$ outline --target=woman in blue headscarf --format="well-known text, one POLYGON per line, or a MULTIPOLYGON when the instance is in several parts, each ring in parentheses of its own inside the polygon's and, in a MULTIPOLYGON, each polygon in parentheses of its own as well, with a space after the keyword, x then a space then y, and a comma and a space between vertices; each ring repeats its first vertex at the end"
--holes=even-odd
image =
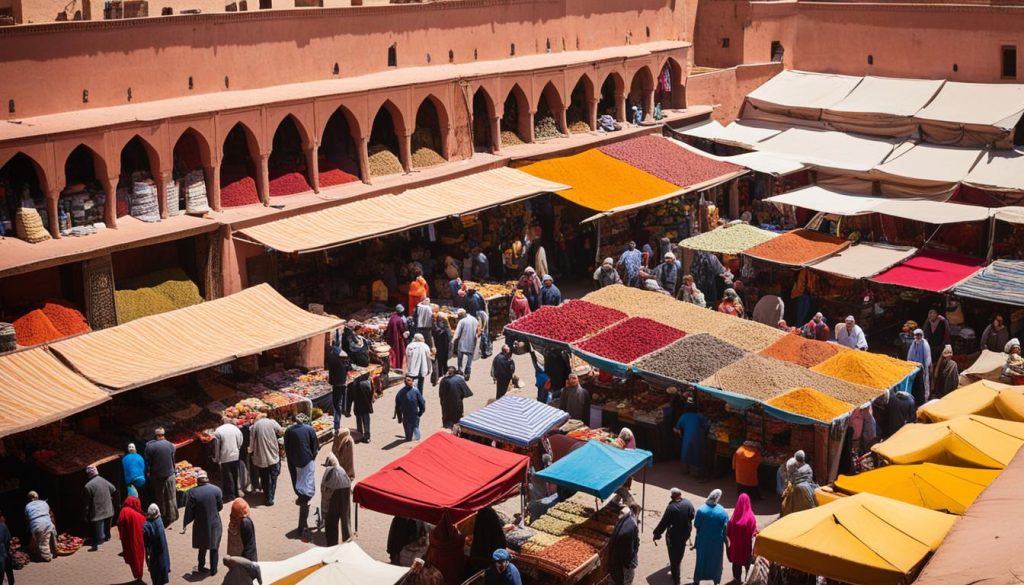
POLYGON ((726 529, 729 519, 729 515, 719 503, 722 493, 720 489, 715 489, 709 495, 705 503, 697 512, 694 520, 696 559, 693 581, 699 583, 705 580, 710 580, 719 585, 723 569, 723 554, 726 538, 726 529))

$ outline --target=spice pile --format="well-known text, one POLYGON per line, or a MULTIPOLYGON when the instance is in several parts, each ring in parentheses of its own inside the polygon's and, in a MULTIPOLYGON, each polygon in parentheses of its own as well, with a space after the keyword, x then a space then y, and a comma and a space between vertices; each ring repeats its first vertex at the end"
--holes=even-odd
POLYGON ((571 134, 580 134, 590 132, 591 128, 586 122, 579 120, 570 123, 568 129, 571 134))
POLYGON ((539 556, 545 560, 556 565, 569 574, 594 557, 599 552, 593 545, 571 536, 562 539, 543 550, 539 556))
POLYGON ((433 166, 445 163, 445 159, 436 151, 426 146, 415 148, 411 156, 413 168, 420 168, 433 166))
POLYGON ((788 412, 805 416, 820 421, 829 422, 840 416, 850 412, 854 409, 853 405, 826 395, 812 388, 795 388, 790 391, 769 400, 767 404, 788 412))
POLYGON ((712 334, 747 351, 754 352, 761 351, 783 337, 786 333, 778 329, 749 320, 726 316, 730 321, 719 329, 711 330, 712 334))
POLYGON ((541 140, 561 137, 562 135, 558 128, 556 121, 552 115, 539 116, 535 121, 534 132, 534 136, 535 140, 541 140))
POLYGON ((833 343, 829 343, 805 338, 799 335, 786 334, 777 341, 760 352, 762 356, 769 357, 793 363, 808 368, 812 367, 843 351, 849 351, 846 347, 833 343))
POLYGON ((31 346, 49 342, 64 337, 42 310, 37 309, 30 312, 13 322, 17 343, 21 346, 31 346))
POLYGON ((92 331, 84 315, 72 305, 64 301, 56 300, 46 300, 41 310, 63 337, 92 331))
POLYGON ((599 305, 620 310, 631 316, 647 316, 651 308, 660 305, 675 307, 677 303, 665 295, 617 284, 618 285, 607 286, 586 295, 583 300, 599 305))
POLYGON ((917 364, 877 354, 860 351, 849 351, 840 353, 813 367, 812 371, 840 379, 878 389, 887 390, 901 381, 918 367, 917 364))
POLYGON ((542 307, 538 310, 509 324, 507 329, 536 335, 546 338, 567 343, 574 342, 626 318, 627 314, 581 300, 574 300, 557 307, 542 307))
POLYGON ((138 318, 161 313, 197 304, 203 301, 197 285, 193 282, 179 269, 170 269, 156 272, 126 281, 126 289, 115 290, 118 323, 122 324, 138 318))
POLYGON ((722 176, 742 171, 742 167, 730 163, 717 161, 689 151, 660 136, 643 136, 600 147, 600 151, 670 183, 682 187, 687 187, 707 182, 722 176))
POLYGON ((380 145, 370 145, 368 151, 368 169, 371 177, 382 176, 400 173, 404 170, 398 157, 384 146, 380 145))
POLYGON ((517 133, 509 130, 502 130, 500 133, 500 140, 501 146, 512 146, 524 144, 523 140, 519 137, 517 133))
POLYGON ((768 400, 794 388, 803 387, 813 388, 831 397, 853 404, 862 404, 876 397, 879 392, 874 389, 816 373, 795 364, 769 358, 754 354, 750 354, 703 380, 702 385, 719 388, 738 394, 761 400, 768 400))
POLYGON ((221 207, 232 207, 259 203, 260 199, 254 178, 250 176, 245 168, 236 166, 230 167, 224 166, 221 171, 221 207))
POLYGON ((358 164, 348 159, 344 159, 340 165, 322 158, 319 162, 319 181, 322 188, 358 181, 358 164))
POLYGON ((724 226, 686 239, 680 242, 680 247, 701 251, 728 254, 737 254, 757 245, 775 238, 776 234, 745 224, 739 224, 731 226, 724 226))
POLYGON ((620 363, 630 363, 683 337, 684 332, 649 319, 637 317, 632 317, 584 341, 577 346, 582 351, 620 363))
POLYGON ((842 239, 815 231, 799 229, 787 233, 746 250, 745 254, 755 258, 781 264, 799 266, 808 264, 815 260, 834 254, 846 247, 849 243, 842 239))
POLYGON ((269 180, 269 192, 271 196, 286 196, 312 190, 304 174, 297 172, 286 172, 269 180))
POLYGON ((692 334, 637 362, 636 367, 641 370, 648 371, 673 380, 695 382, 702 380, 724 367, 740 359, 746 355, 744 351, 707 333, 692 334))

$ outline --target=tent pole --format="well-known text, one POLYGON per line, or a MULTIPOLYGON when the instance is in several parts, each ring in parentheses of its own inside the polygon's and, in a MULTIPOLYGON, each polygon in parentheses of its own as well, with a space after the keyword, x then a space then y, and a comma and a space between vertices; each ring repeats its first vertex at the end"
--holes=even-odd
POLYGON ((359 521, 359 505, 357 502, 355 505, 355 532, 358 533, 359 521))
POLYGON ((643 523, 644 513, 646 509, 645 503, 646 491, 646 467, 644 468, 643 477, 642 498, 640 520, 640 526, 641 534, 643 531, 643 523))

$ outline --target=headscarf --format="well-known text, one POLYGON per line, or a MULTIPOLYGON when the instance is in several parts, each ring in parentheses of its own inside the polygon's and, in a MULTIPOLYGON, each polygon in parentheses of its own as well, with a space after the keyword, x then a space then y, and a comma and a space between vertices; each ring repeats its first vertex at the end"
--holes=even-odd
POLYGON ((1014 347, 1020 347, 1021 343, 1018 338, 1013 338, 1007 342, 1004 348, 1004 353, 1010 353, 1014 347))
POLYGON ((340 465, 336 456, 332 453, 327 455, 323 464, 326 469, 322 479, 321 488, 323 502, 322 507, 326 507, 329 503, 335 491, 343 489, 347 489, 351 487, 351 481, 346 472, 340 465))
POLYGON ((749 495, 741 492, 737 500, 736 506, 727 525, 726 532, 728 543, 728 558, 734 563, 743 564, 750 558, 753 537, 757 532, 757 519, 752 511, 749 495))
POLYGON ((715 488, 708 496, 706 502, 707 505, 713 507, 717 505, 722 496, 722 490, 715 488))
POLYGON ((633 432, 627 427, 623 427, 620 431, 618 438, 622 443, 624 449, 635 449, 636 445, 635 438, 633 432))
POLYGON ((614 266, 614 262, 613 258, 609 257, 604 259, 602 265, 605 266, 612 267, 614 266))
POLYGON ((757 520, 752 510, 749 494, 741 493, 737 500, 736 506, 730 519, 728 524, 728 528, 730 535, 734 527, 743 528, 751 531, 756 530, 757 520))
POLYGON ((152 502, 147 509, 147 517, 151 519, 160 518, 160 510, 158 505, 152 502))
POLYGON ((305 414, 300 412, 295 414, 293 418, 296 423, 301 424, 308 424, 310 421, 309 416, 305 414))
POLYGON ((229 532, 236 534, 240 532, 242 520, 250 515, 250 507, 246 500, 240 497, 238 497, 232 502, 231 507, 229 525, 229 532))
POLYGON ((503 548, 501 549, 497 549, 493 552, 492 557, 493 562, 510 561, 510 556, 507 550, 503 548))
POLYGON ((86 467, 85 471, 88 478, 91 479, 97 477, 99 474, 98 470, 96 466, 91 465, 86 467))
POLYGON ((145 550, 143 535, 143 526, 146 520, 142 513, 141 502, 137 497, 128 496, 124 501, 116 522, 118 533, 122 546, 124 562, 129 565, 135 578, 141 578, 144 564, 145 550))

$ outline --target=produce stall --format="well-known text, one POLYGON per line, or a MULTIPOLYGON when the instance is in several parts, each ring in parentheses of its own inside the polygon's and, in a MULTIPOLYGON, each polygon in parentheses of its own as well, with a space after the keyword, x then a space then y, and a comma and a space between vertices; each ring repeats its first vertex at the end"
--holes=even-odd
POLYGON ((533 456, 534 464, 539 463, 539 454, 534 447, 568 420, 569 413, 525 397, 507 395, 460 419, 457 429, 459 434, 477 436, 508 446, 519 452, 533 456))

